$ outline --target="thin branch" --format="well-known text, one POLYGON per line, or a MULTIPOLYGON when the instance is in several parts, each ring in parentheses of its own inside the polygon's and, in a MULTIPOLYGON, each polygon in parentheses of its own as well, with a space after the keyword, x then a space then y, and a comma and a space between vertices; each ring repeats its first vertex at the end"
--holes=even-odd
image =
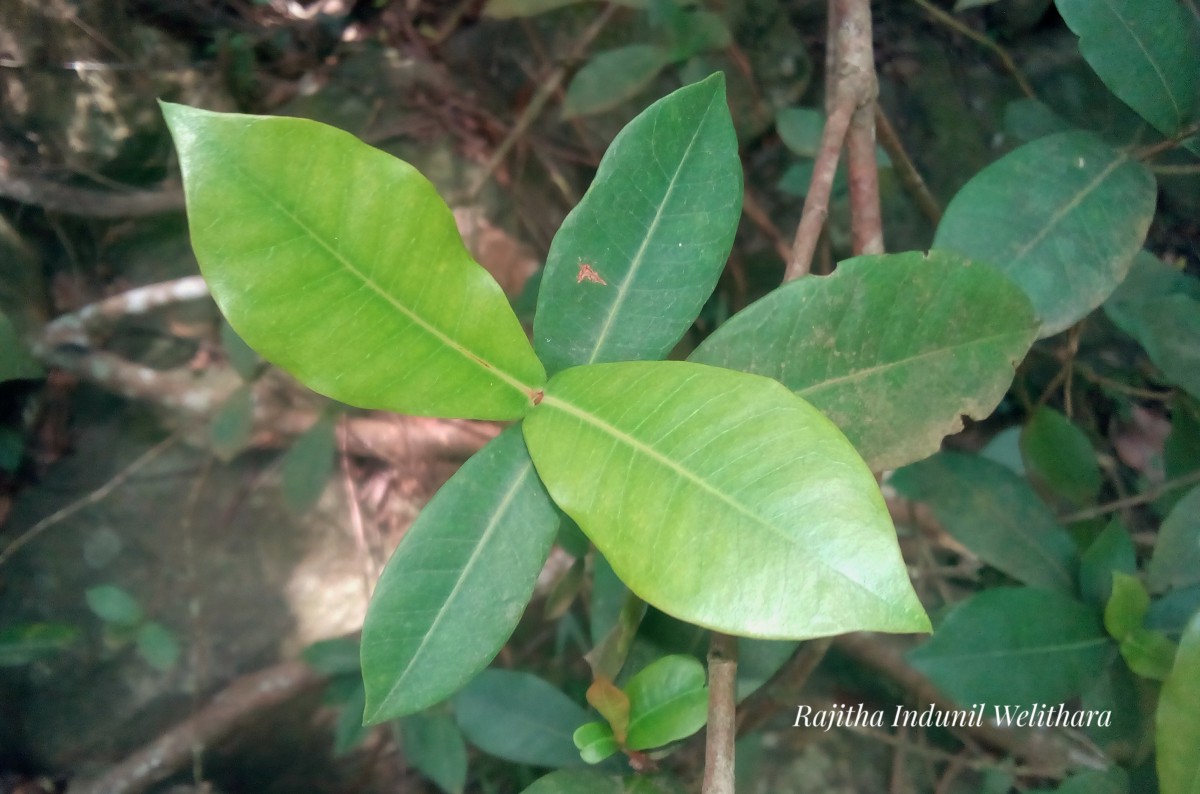
POLYGON ((854 254, 879 254, 884 252, 883 229, 880 202, 876 150, 874 110, 878 94, 878 86, 874 62, 870 0, 837 0, 838 16, 839 92, 853 97, 855 107, 847 132, 846 143, 852 230, 852 250, 854 254))
POLYGON ((133 475, 160 456, 181 439, 180 433, 176 433, 167 437, 144 452, 100 487, 88 494, 74 501, 34 524, 11 542, 0 553, 0 568, 18 551, 47 530, 85 508, 101 501, 127 482, 133 475))
POLYGON ((1153 165, 1149 167, 1152 173, 1169 176, 1183 176, 1200 174, 1200 163, 1193 163, 1191 164, 1165 165, 1153 165))
POLYGON ((1128 508, 1152 502, 1167 493, 1200 482, 1200 470, 1196 470, 1156 485, 1140 493, 1064 515, 1059 516, 1060 523, 1072 523, 1102 516, 1128 508))
POLYGON ((936 21, 991 51, 999 60, 1015 81, 1023 94, 1030 99, 1037 99, 1035 91, 1006 49, 988 37, 971 28, 952 15, 927 0, 912 0, 936 21))
POLYGON ((804 276, 810 272, 814 252, 828 213, 828 205, 843 143, 855 108, 852 100, 838 105, 826 121, 819 150, 814 163, 813 174, 793 244, 790 258, 784 278, 785 282, 804 276))
POLYGON ((704 773, 702 794, 735 794, 736 691, 737 663, 737 638, 714 631, 711 636, 708 663, 709 700, 704 773))
POLYGON ((791 707, 808 680, 824 658, 833 640, 828 637, 802 642, 791 657, 762 688, 743 703, 738 728, 738 735, 745 735, 758 729, 781 707, 791 707))
POLYGON ((875 109, 875 117, 876 131, 879 142, 889 157, 902 185, 924 216, 935 226, 940 223, 942 211, 937 201, 932 194, 882 107, 876 102, 875 109))
POLYGON ((176 185, 167 185, 159 189, 133 190, 126 192, 108 191, 77 187, 35 177, 11 174, 6 168, 0 167, 0 197, 39 207, 51 212, 101 219, 117 219, 150 216, 179 211, 184 208, 184 192, 176 185))
POLYGON ((1173 136, 1164 140, 1141 148, 1134 151, 1134 157, 1143 162, 1156 155, 1177 148, 1186 140, 1200 133, 1200 122, 1195 122, 1180 130, 1173 136))

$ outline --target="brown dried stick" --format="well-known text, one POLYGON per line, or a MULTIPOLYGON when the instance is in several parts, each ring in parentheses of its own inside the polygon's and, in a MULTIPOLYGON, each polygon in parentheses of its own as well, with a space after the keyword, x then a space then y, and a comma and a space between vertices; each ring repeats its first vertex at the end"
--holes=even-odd
POLYGON ((704 774, 702 794, 735 794, 736 690, 738 645, 736 638, 714 631, 711 636, 708 660, 709 695, 704 774))

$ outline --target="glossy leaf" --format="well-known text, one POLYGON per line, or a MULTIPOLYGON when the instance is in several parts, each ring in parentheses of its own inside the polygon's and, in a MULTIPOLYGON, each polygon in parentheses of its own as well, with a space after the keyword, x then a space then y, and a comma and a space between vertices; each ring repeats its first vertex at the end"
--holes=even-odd
POLYGON ((821 410, 840 427, 874 471, 892 468, 920 459, 936 451, 943 437, 960 429, 964 414, 981 420, 992 412, 1010 386, 1015 365, 1023 358, 1038 329, 1027 298, 995 269, 966 261, 951 253, 937 252, 858 257, 842 262, 831 277, 801 279, 788 283, 726 322, 693 353, 690 360, 761 374, 778 380, 821 410))
POLYGON ((1141 628, 1150 603, 1149 595, 1136 576, 1119 573, 1113 573, 1112 593, 1104 609, 1104 625, 1110 636, 1119 641, 1137 629, 1141 628))
POLYGON ((410 165, 365 144, 346 133, 309 120, 213 113, 164 102, 163 110, 180 155, 193 248, 217 304, 240 336, 265 358, 293 374, 312 389, 352 405, 436 416, 505 419, 518 418, 529 406, 545 375, 497 282, 467 254, 451 213, 430 183, 410 165))
POLYGON ((326 417, 318 420, 293 443, 283 458, 281 473, 281 489, 287 505, 298 514, 310 509, 318 501, 334 469, 336 447, 337 443, 334 422, 326 417))
POLYGON ((1184 498, 1177 503, 1160 527, 1156 544, 1148 569, 1148 585, 1153 592, 1161 592, 1170 588, 1181 588, 1200 583, 1200 486, 1191 489, 1184 498))
POLYGON ((1173 135, 1195 119, 1200 111, 1200 27, 1177 0, 1056 0, 1056 5, 1065 22, 1080 39, 1080 51, 1087 62, 1111 91, 1165 135, 1173 135))
POLYGON ((904 496, 930 504, 943 528, 985 562, 1026 584, 1067 592, 1073 590, 1076 555, 1074 544, 1030 486, 1006 467, 979 456, 956 453, 942 453, 895 472, 889 482, 904 496))
POLYGON ((423 713, 409 716, 401 721, 400 728, 403 755, 406 762, 448 794, 462 794, 466 785, 468 766, 467 750, 461 732, 451 717, 444 713, 423 713))
POLYGON ((671 54, 666 48, 655 44, 633 44, 593 55, 576 74, 568 87, 563 103, 563 118, 571 118, 602 113, 615 107, 645 90, 666 65, 671 62, 671 54))
POLYGON ((1048 488, 1053 493, 1078 506, 1094 503, 1102 485, 1102 478, 1095 451, 1083 430, 1062 414, 1052 409, 1043 407, 1036 411, 1025 426, 1021 438, 1022 454, 1030 477, 1048 488))
POLYGON ((573 742, 580 752, 580 756, 587 764, 597 764, 616 754, 621 748, 610 723, 594 721, 581 726, 572 734, 573 742))
POLYGON ((90 610, 105 622, 128 627, 137 625, 144 617, 144 613, 138 601, 125 590, 113 585, 101 585, 85 591, 85 600, 90 610))
POLYGON ((469 741, 483 751, 512 762, 552 768, 581 765, 581 760, 572 738, 575 729, 587 721, 586 712, 547 682, 531 674, 489 668, 475 678, 454 700, 457 723, 469 741))
POLYGON ((1114 650, 1094 609, 1059 593, 1029 588, 996 588, 982 592, 954 607, 929 640, 908 655, 909 661, 954 700, 962 704, 1019 705, 1026 707, 1032 703, 1061 703, 1089 688, 1102 673, 1114 650))
POLYGON ((705 670, 702 664, 690 655, 671 655, 661 658, 635 675, 625 687, 630 702, 630 720, 626 746, 634 750, 645 750, 663 746, 691 735, 703 727, 707 720, 708 691, 705 670))
POLYGON ((1200 614, 1196 614, 1190 622, 1181 639, 1172 670, 1164 683, 1160 694, 1156 717, 1156 763, 1161 794, 1195 794, 1200 788, 1200 754, 1195 751, 1200 745, 1200 614))
POLYGON ((7 316, 0 312, 0 383, 10 380, 39 378, 44 374, 41 366, 29 355, 16 330, 7 316))
POLYGON ((690 326, 714 288, 729 253, 740 215, 743 182, 736 138, 725 99, 723 77, 719 74, 685 87, 656 102, 626 126, 612 142, 586 195, 565 219, 550 248, 540 290, 534 326, 535 348, 551 373, 578 364, 635 359, 657 359, 669 352, 690 326))
POLYGON ((1114 150, 1090 132, 1068 132, 1044 137, 1020 147, 975 175, 950 202, 935 235, 934 247, 958 251, 968 257, 993 264, 1025 290, 1042 322, 1041 336, 1048 336, 1068 328, 1105 300, 1122 279, 1143 242, 1155 209, 1156 183, 1150 171, 1127 154, 1114 150))
POLYGON ((887 511, 872 475, 837 429, 816 410, 771 379, 683 362, 635 362, 574 368, 560 373, 548 383, 545 398, 523 423, 531 455, 554 500, 582 527, 625 583, 649 604, 690 623, 744 636, 797 639, 855 630, 924 631, 929 625, 910 585, 887 511))
POLYGON ((532 467, 518 428, 507 429, 472 458, 439 490, 406 534, 380 578, 366 615, 362 638, 362 664, 367 693, 366 721, 375 722, 418 711, 451 695, 487 665, 510 636, 530 598, 558 527, 558 515, 532 467))
POLYGON ((1080 571, 1080 591, 1084 598, 1090 602, 1102 606, 1108 603, 1111 593, 1114 572, 1130 574, 1136 573, 1136 550, 1128 532, 1119 520, 1114 519, 1089 546, 1082 556, 1080 571))

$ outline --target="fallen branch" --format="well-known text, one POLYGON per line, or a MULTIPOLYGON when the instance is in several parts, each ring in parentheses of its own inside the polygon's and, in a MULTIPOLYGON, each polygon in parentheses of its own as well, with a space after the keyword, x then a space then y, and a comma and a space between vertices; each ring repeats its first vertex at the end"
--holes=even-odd
POLYGON ((166 185, 160 188, 122 192, 76 187, 34 177, 15 175, 0 167, 0 198, 7 198, 52 212, 101 219, 118 219, 150 216, 180 211, 184 208, 184 192, 176 185, 166 185))

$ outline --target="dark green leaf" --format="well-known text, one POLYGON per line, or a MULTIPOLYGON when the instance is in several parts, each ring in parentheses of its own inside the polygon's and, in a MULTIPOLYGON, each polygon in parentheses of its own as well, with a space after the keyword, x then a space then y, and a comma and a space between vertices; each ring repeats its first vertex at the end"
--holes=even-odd
POLYGON ((434 497, 412 525, 383 572, 368 609, 362 636, 362 662, 367 691, 366 720, 375 722, 418 711, 449 696, 485 667, 507 641, 529 600, 557 530, 558 515, 536 475, 517 427, 509 428, 468 461, 434 497))
POLYGON ((1094 610, 1061 594, 1029 588, 997 588, 983 592, 956 606, 928 641, 908 655, 912 665, 932 679, 939 688, 960 704, 1012 704, 1028 708, 1030 703, 1061 703, 1089 688, 1102 672, 1114 650, 1094 610))
POLYGON ((728 48, 732 41, 732 36, 729 29, 720 15, 706 10, 701 9, 689 11, 683 15, 683 24, 671 32, 672 45, 669 56, 673 62, 683 61, 703 52, 728 48))
POLYGON ((1052 409, 1043 407, 1036 411, 1025 426, 1021 439, 1022 454, 1030 477, 1078 507, 1094 503, 1102 484, 1102 478, 1094 449, 1083 430, 1062 414, 1052 409))
POLYGON ((1145 624, 1148 628, 1162 631, 1171 637, 1177 637, 1181 635, 1188 621, 1200 608, 1200 585, 1170 591, 1165 595, 1153 601, 1146 617, 1145 624))
POLYGON ((572 738, 575 729, 587 721, 586 712, 547 682, 530 674, 489 668, 475 678, 455 699, 456 718, 459 726, 470 742, 485 752, 513 762, 544 767, 578 766, 581 762, 572 738))
MULTIPOLYGON (((485 15, 496 18, 511 18, 531 16, 564 7, 584 3, 588 0, 489 0, 484 10, 485 15)), ((647 0, 613 0, 616 4, 637 8, 645 7, 647 0)))
POLYGON ((1007 133, 1020 140, 1026 142, 1049 135, 1070 130, 1072 126, 1048 106, 1040 101, 1028 98, 1022 98, 1009 103, 1005 109, 1004 126, 1007 133))
POLYGON ((1119 520, 1114 519, 1088 547, 1082 558, 1080 573, 1080 592, 1088 602, 1101 606, 1107 604, 1112 590, 1113 573, 1133 574, 1136 570, 1136 550, 1128 532, 1119 520))
POLYGON ((938 252, 859 257, 843 262, 830 277, 799 279, 783 286, 726 322, 691 355, 693 360, 773 377, 821 410, 839 426, 874 470, 893 468, 936 452, 943 437, 962 428, 961 415, 982 419, 994 409, 1010 385, 1015 364, 1023 358, 1038 330, 1027 299, 1005 278, 990 267, 966 262, 952 253, 938 252))
POLYGON ((1147 584, 1152 592, 1161 592, 1170 588, 1182 588, 1200 583, 1200 485, 1189 491, 1186 496, 1175 505, 1160 527, 1154 553, 1149 564, 1147 584))
POLYGON ((256 377, 263 363, 261 358, 248 346, 227 321, 223 321, 220 326, 220 335, 222 347, 231 365, 244 381, 251 381, 256 377))
POLYGON ((10 380, 40 378, 44 374, 40 365, 31 358, 9 318, 0 312, 0 383, 10 380))
POLYGON ((468 769, 467 751, 462 734, 452 718, 444 713, 415 714, 405 718, 400 722, 402 747, 405 760, 424 776, 430 779, 446 794, 462 794, 466 784, 468 769))
MULTIPOLYGON (((1166 480, 1171 480, 1200 470, 1200 405, 1182 394, 1177 394, 1171 404, 1171 431, 1164 444, 1163 459, 1166 480)), ((1183 490, 1172 490, 1162 495, 1155 502, 1155 510, 1165 516, 1187 493, 1183 490)))
POLYGON ((969 257, 994 264, 1026 291, 1042 323, 1041 336, 1048 336, 1068 328, 1105 300, 1124 276, 1144 240, 1155 209, 1156 185, 1152 172, 1123 152, 1117 152, 1091 133, 1067 132, 1041 138, 1021 147, 981 171, 964 186, 949 204, 935 236, 934 247, 957 251, 969 257))
POLYGON ((281 477, 281 489, 286 502, 291 509, 302 514, 316 503, 324 490, 326 484, 334 469, 336 445, 335 423, 328 417, 322 417, 293 443, 283 458, 281 477))
POLYGON ((1200 302, 1184 295, 1172 295, 1138 304, 1142 314, 1139 326, 1141 334, 1136 337, 1167 381, 1179 385, 1195 398, 1200 398, 1200 302))
POLYGON ((633 44, 593 55, 570 82, 563 104, 563 118, 571 118, 602 113, 615 107, 645 90, 664 67, 672 60, 667 49, 656 44, 633 44))
POLYGON ((1076 554, 1073 542, 1028 484, 1005 467, 979 456, 956 453, 941 453, 931 458, 896 471, 889 482, 904 496, 930 504, 943 528, 983 560, 1023 583, 1061 591, 1073 591, 1076 554))
POLYGON ((621 749, 610 723, 596 721, 587 723, 579 727, 573 734, 573 741, 580 752, 580 756, 587 764, 597 764, 609 758, 621 749))
POLYGON ((1137 629, 1141 628, 1150 603, 1149 595, 1137 577, 1114 571, 1111 595, 1104 609, 1104 625, 1110 636, 1119 641, 1137 629))
POLYGON ((630 706, 630 721, 626 746, 634 750, 645 750, 663 746, 691 735, 706 724, 708 692, 705 669, 699 661, 689 655, 672 655, 661 658, 638 673, 626 685, 630 706))
POLYGON ((1176 652, 1175 646, 1163 633, 1147 629, 1138 628, 1127 635, 1120 641, 1120 652, 1131 670, 1142 677, 1160 681, 1165 680, 1170 671, 1176 652))
POLYGON ((146 662, 156 669, 162 671, 167 671, 171 669, 177 664, 180 654, 180 649, 174 634, 161 624, 153 621, 142 624, 138 630, 135 640, 138 653, 146 662))
POLYGON ((238 455, 250 442, 254 425, 254 397, 250 384, 245 384, 232 393, 220 406, 212 417, 209 429, 212 448, 215 455, 224 462, 228 462, 238 455))
POLYGON ((33 624, 10 626, 0 628, 0 668, 26 665, 58 652, 70 646, 78 637, 78 630, 72 626, 52 623, 35 623, 33 624))
POLYGON ((740 702, 769 681, 792 656, 798 648, 798 643, 791 641, 776 641, 754 640, 743 638, 738 640, 737 697, 740 702))
POLYGON ((650 604, 690 623, 744 636, 798 639, 855 630, 924 631, 928 621, 912 590, 886 507, 872 475, 837 429, 816 410, 771 379, 684 362, 635 362, 574 368, 558 374, 548 383, 545 398, 523 423, 531 455, 554 500, 576 520, 626 584, 650 604))
POLYGON ((540 291, 534 327, 535 348, 551 373, 576 364, 663 357, 684 334, 713 290, 731 248, 740 213, 742 193, 741 168, 734 131, 725 100, 723 77, 718 74, 657 101, 626 126, 611 144, 585 197, 566 219, 551 245, 540 291))
POLYGON ((1104 311, 1116 325, 1135 339, 1141 340, 1144 335, 1142 321, 1147 313, 1140 304, 1176 295, 1182 295, 1200 300, 1200 280, 1185 275, 1179 268, 1166 263, 1147 251, 1142 251, 1137 254, 1127 276, 1104 304, 1104 311))
POLYGON ((338 637, 316 642, 305 648, 301 654, 304 661, 316 670, 329 676, 352 674, 356 677, 361 677, 359 642, 356 637, 338 637))
POLYGON ((365 705, 365 692, 361 680, 354 680, 354 685, 340 702, 336 721, 334 725, 334 756, 345 755, 362 744, 371 731, 370 726, 363 725, 362 716, 365 705))
POLYGON ((93 613, 106 622, 129 627, 137 625, 144 617, 143 611, 137 600, 125 590, 113 585, 102 585, 86 590, 85 597, 87 604, 93 613))
POLYGON ((1086 770, 1072 775, 1054 790, 1055 794, 1126 794, 1130 791, 1128 775, 1122 768, 1115 766, 1105 770, 1086 770))
POLYGON ((162 107, 180 155, 193 247, 216 302, 235 329, 255 350, 317 391, 355 406, 451 417, 513 419, 525 413, 545 375, 497 282, 467 254, 451 214, 430 183, 411 166, 367 145, 344 132, 309 120, 220 114, 164 103, 162 107))
POLYGON ((1175 0, 1055 0, 1058 10, 1072 31, 1080 37, 1080 49, 1087 62, 1113 93, 1165 135, 1174 135, 1196 118, 1200 107, 1200 38, 1196 20, 1175 0))
POLYGON ((1156 761, 1161 794, 1196 794, 1200 777, 1200 754, 1195 751, 1200 745, 1200 612, 1190 622, 1181 639, 1172 670, 1162 687, 1156 717, 1156 761))
POLYGON ((624 780, 592 771, 574 770, 562 770, 543 777, 525 790, 522 794, 682 794, 684 790, 676 783, 664 777, 651 778, 640 775, 624 780))
POLYGON ((803 157, 815 158, 819 149, 825 121, 825 115, 814 108, 798 107, 783 108, 776 113, 776 130, 786 147, 794 153, 803 157))

